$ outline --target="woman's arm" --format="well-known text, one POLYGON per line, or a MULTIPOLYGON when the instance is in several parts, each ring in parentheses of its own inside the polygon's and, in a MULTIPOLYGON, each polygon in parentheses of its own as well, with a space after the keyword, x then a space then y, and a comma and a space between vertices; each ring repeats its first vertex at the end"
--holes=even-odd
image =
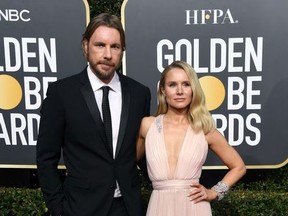
POLYGON ((191 191, 188 196, 190 200, 196 203, 204 200, 211 201, 217 198, 221 199, 228 190, 230 188, 244 176, 246 172, 246 168, 244 163, 242 159, 235 149, 231 146, 228 143, 224 136, 217 130, 213 130, 206 135, 206 139, 209 145, 209 147, 221 160, 229 169, 229 170, 222 180, 218 183, 212 189, 208 189, 199 183, 195 183, 191 185, 191 191))
POLYGON ((146 135, 149 129, 151 124, 153 121, 155 117, 151 116, 152 117, 144 117, 142 120, 138 134, 136 145, 136 155, 137 161, 139 161, 144 157, 145 153, 145 141, 146 135))
POLYGON ((206 138, 208 142, 209 146, 209 147, 221 160, 229 169, 228 173, 226 174, 222 180, 223 182, 229 186, 229 188, 231 187, 237 182, 244 176, 246 172, 246 168, 244 163, 242 159, 236 150, 231 146, 230 146, 225 138, 219 131, 215 130, 206 135, 206 138))

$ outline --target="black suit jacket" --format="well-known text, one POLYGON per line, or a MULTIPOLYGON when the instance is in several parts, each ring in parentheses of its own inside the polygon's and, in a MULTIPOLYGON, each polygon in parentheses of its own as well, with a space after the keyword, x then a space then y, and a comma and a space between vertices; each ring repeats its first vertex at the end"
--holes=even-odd
POLYGON ((119 74, 122 91, 122 109, 120 126, 115 159, 113 157, 112 150, 107 144, 99 110, 85 69, 81 73, 50 84, 47 92, 47 96, 43 102, 41 110, 41 118, 37 146, 37 164, 39 180, 47 206, 52 215, 59 215, 57 214, 84 216, 92 215, 103 216, 107 215, 109 208, 112 203, 116 179, 119 184, 124 201, 130 216, 137 216, 142 215, 142 208, 139 182, 136 162, 136 138, 142 117, 149 115, 151 94, 148 88, 126 76, 119 74), (57 168, 62 150, 64 162, 67 170, 67 176, 63 182, 57 168))

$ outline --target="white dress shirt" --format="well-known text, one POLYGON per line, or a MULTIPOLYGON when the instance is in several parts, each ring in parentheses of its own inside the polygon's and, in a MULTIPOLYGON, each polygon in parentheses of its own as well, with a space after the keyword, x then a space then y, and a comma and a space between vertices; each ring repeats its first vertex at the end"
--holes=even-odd
MULTIPOLYGON (((121 85, 119 79, 118 73, 114 73, 114 75, 110 83, 106 84, 101 81, 92 71, 89 65, 87 68, 88 77, 91 84, 92 88, 101 116, 101 117, 103 121, 102 108, 102 104, 103 92, 101 88, 103 86, 108 86, 111 88, 109 92, 108 98, 110 107, 111 118, 112 124, 112 130, 113 150, 113 157, 115 158, 116 149, 119 131, 121 114, 122 104, 122 96, 121 85)), ((117 184, 117 188, 115 191, 115 195, 113 196, 117 197, 121 195, 121 193, 119 189, 118 182, 117 184)))

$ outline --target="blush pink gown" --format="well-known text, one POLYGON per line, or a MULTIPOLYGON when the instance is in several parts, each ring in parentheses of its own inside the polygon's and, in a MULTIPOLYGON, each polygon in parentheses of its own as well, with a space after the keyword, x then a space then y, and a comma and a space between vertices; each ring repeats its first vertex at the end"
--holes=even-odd
POLYGON ((210 203, 205 201, 195 204, 189 200, 187 196, 191 188, 190 185, 193 182, 198 182, 201 175, 202 167, 203 163, 205 162, 208 150, 208 145, 203 132, 195 133, 194 132, 191 127, 188 128, 182 145, 175 171, 174 173, 170 173, 164 140, 163 127, 163 115, 159 115, 154 121, 149 129, 146 137, 145 146, 149 178, 152 182, 153 187, 153 191, 150 198, 146 216, 212 216, 210 203))

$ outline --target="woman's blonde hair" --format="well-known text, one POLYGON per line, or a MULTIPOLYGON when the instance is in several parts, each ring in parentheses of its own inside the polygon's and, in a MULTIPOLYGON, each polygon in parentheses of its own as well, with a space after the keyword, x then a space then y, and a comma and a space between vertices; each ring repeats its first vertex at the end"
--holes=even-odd
POLYGON ((157 91, 158 106, 157 108, 156 115, 163 114, 167 113, 168 109, 168 105, 162 90, 165 86, 165 81, 168 73, 171 69, 175 68, 179 68, 184 70, 190 82, 192 91, 192 97, 189 109, 187 115, 193 129, 197 131, 204 130, 202 131, 206 134, 215 128, 215 123, 211 115, 206 106, 206 101, 205 96, 199 81, 197 74, 193 68, 187 63, 183 61, 175 61, 166 67, 162 73, 159 84, 159 87, 157 91))

